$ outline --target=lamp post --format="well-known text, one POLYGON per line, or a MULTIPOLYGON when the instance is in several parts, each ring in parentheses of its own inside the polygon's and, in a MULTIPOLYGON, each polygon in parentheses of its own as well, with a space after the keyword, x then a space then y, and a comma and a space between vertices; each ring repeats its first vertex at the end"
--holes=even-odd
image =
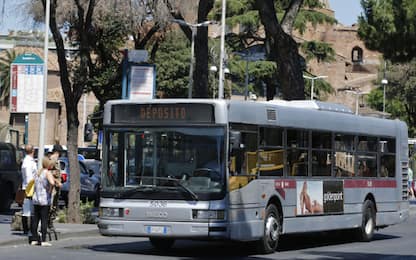
MULTIPOLYGON (((209 70, 214 73, 216 74, 218 70, 217 67, 218 66, 212 65, 209 70)), ((213 97, 214 99, 215 97, 215 82, 212 87, 213 97)), ((224 74, 229 74, 230 72, 230 71, 226 66, 224 69, 224 74)), ((231 93, 232 93, 230 88, 230 100, 231 98, 231 93)), ((218 98, 220 98, 219 96, 218 98)))
POLYGON ((358 115, 359 101, 359 96, 362 95, 369 94, 369 92, 362 92, 359 90, 345 90, 345 92, 351 93, 356 95, 355 98, 356 96, 355 105, 355 114, 358 115))
POLYGON ((225 51, 225 35, 226 25, 225 21, 226 15, 226 0, 222 0, 221 22, 221 27, 220 48, 220 57, 219 78, 219 96, 218 94, 219 99, 223 99, 224 95, 224 71, 225 51))
POLYGON ((314 81, 317 79, 326 78, 329 76, 320 76, 312 77, 304 75, 303 74, 303 78, 310 79, 311 81, 311 95, 310 99, 313 100, 314 98, 313 99, 314 93, 314 81))
POLYGON ((383 85, 383 116, 384 118, 385 110, 385 105, 386 93, 385 89, 386 91, 386 85, 388 84, 388 80, 384 78, 384 79, 381 80, 381 84, 383 85))
POLYGON ((195 37, 197 32, 197 28, 200 27, 207 26, 211 24, 215 23, 215 21, 205 21, 200 23, 194 24, 189 23, 183 20, 178 19, 174 19, 171 21, 181 25, 190 27, 192 33, 191 38, 191 57, 190 62, 189 79, 188 94, 188 98, 192 98, 193 78, 193 73, 194 57, 194 53, 195 37))

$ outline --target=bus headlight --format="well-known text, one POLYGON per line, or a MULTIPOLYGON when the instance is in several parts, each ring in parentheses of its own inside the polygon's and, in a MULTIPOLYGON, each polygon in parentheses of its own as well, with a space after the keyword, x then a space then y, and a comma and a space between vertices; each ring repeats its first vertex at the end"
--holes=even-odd
POLYGON ((105 207, 101 207, 99 211, 99 216, 102 217, 123 217, 123 209, 121 208, 115 208, 105 207))
POLYGON ((209 219, 224 220, 225 218, 225 211, 223 210, 201 210, 196 209, 192 210, 192 215, 193 219, 209 219))

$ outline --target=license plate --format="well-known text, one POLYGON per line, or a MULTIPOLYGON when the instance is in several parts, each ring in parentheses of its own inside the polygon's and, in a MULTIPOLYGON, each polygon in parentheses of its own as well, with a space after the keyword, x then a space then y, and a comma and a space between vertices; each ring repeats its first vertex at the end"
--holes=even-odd
POLYGON ((147 226, 147 233, 150 234, 167 234, 167 227, 163 226, 147 226))

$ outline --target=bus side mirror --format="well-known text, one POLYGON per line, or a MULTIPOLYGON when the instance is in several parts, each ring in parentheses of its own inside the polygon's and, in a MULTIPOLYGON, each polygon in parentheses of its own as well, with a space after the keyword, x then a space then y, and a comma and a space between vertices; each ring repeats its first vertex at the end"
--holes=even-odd
POLYGON ((230 131, 230 150, 236 150, 240 149, 241 145, 241 132, 237 131, 230 131))
POLYGON ((84 141, 87 142, 91 142, 93 137, 93 125, 90 123, 86 123, 84 126, 84 141))

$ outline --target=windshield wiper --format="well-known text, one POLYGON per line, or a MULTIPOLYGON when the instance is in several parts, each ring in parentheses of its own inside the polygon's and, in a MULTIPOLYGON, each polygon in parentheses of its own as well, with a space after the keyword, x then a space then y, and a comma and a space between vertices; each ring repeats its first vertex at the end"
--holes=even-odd
POLYGON ((115 196, 116 198, 120 198, 124 196, 129 196, 137 192, 151 193, 156 192, 160 192, 160 189, 155 186, 151 185, 142 185, 140 186, 118 192, 115 196))
POLYGON ((174 187, 179 187, 186 192, 195 200, 199 200, 198 196, 190 189, 181 183, 181 179, 178 179, 170 177, 149 177, 158 180, 164 180, 174 182, 176 186, 174 187))
POLYGON ((168 177, 167 179, 170 180, 174 181, 175 184, 180 187, 190 195, 194 200, 198 201, 199 199, 197 195, 190 189, 181 183, 181 180, 173 178, 168 177))

